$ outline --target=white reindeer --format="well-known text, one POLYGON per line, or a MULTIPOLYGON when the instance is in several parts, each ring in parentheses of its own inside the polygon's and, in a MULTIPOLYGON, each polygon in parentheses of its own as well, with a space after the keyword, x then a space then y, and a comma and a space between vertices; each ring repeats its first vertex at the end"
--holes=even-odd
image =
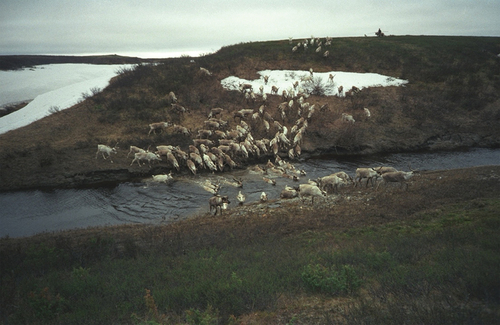
POLYGON ((172 103, 176 103, 178 99, 177 98, 174 92, 172 91, 171 91, 168 96, 169 98, 172 103))
POLYGON ((364 112, 367 118, 370 118, 371 117, 371 113, 369 109, 365 107, 364 110, 364 112))
POLYGON ((212 76, 212 74, 208 69, 201 67, 200 68, 201 73, 207 76, 212 76))
POLYGON ((170 174, 164 174, 152 175, 153 181, 161 183, 161 182, 166 183, 171 180, 173 179, 172 172, 168 173, 170 174))
POLYGON ((346 113, 342 113, 342 120, 350 123, 353 124, 355 123, 355 121, 352 115, 346 113))
POLYGON ((217 171, 217 167, 211 159, 207 154, 203 154, 202 159, 203 157, 203 161, 208 168, 209 170, 213 171, 217 171))
POLYGON ((299 197, 302 199, 307 196, 311 196, 311 203, 314 204, 314 197, 326 197, 326 192, 322 190, 318 187, 310 184, 300 184, 299 187, 299 197))
POLYGON ((111 158, 111 153, 116 154, 117 152, 117 147, 116 147, 118 143, 113 147, 112 148, 106 145, 100 144, 98 144, 98 148, 96 154, 96 160, 97 158, 99 153, 101 153, 103 158, 105 159, 110 158, 111 163, 113 163, 112 159, 111 158), (104 155, 107 154, 107 157, 104 155))
POLYGON ((237 199, 239 203, 239 205, 243 205, 246 199, 245 195, 243 194, 242 193, 240 190, 237 196, 237 199))
POLYGON ((130 166, 132 166, 134 162, 138 162, 136 163, 141 167, 140 161, 148 161, 149 166, 151 167, 151 161, 161 161, 161 159, 159 155, 155 153, 151 152, 142 153, 138 152, 140 153, 135 153, 134 158, 131 163, 130 166))

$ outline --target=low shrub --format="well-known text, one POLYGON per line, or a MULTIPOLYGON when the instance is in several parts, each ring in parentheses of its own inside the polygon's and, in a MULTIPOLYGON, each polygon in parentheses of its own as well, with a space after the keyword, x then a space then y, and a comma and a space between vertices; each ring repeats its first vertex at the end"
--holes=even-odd
POLYGON ((337 268, 333 267, 326 267, 320 264, 308 264, 304 269, 301 275, 302 278, 307 287, 316 292, 332 295, 352 294, 360 287, 362 282, 357 275, 353 267, 349 265, 343 265, 337 268))
POLYGON ((328 93, 334 92, 333 91, 334 87, 334 83, 325 83, 321 77, 313 77, 311 81, 305 83, 304 82, 302 86, 305 91, 311 95, 324 96, 328 93))

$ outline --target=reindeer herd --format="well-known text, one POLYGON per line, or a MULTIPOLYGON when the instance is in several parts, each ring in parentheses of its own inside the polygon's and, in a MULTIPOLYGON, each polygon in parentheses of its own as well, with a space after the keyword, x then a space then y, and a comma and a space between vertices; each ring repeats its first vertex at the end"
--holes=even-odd
MULTIPOLYGON (((356 169, 354 178, 342 170, 313 180, 309 179, 306 183, 298 184, 298 186, 290 186, 286 185, 280 194, 280 199, 292 199, 297 198, 304 202, 306 197, 310 197, 313 205, 315 198, 323 198, 326 200, 329 194, 334 194, 343 195, 340 191, 340 187, 360 187, 365 180, 367 189, 370 184, 377 192, 381 184, 394 183, 399 183, 402 189, 405 186, 408 191, 408 181, 417 171, 410 168, 410 172, 398 171, 394 167, 382 166, 377 167, 365 168, 356 169)), ((269 161, 264 167, 256 166, 252 167, 251 171, 265 175, 269 175, 286 177, 287 173, 294 169, 293 165, 281 159, 277 155, 275 164, 269 161)), ((215 184, 210 184, 209 188, 213 196, 210 200, 210 211, 214 210, 215 214, 220 213, 227 208, 230 202, 228 196, 223 196, 219 194, 222 187, 220 183, 215 184)), ((242 206, 246 198, 240 189, 236 199, 242 206)), ((260 204, 269 201, 266 192, 262 192, 260 196, 260 204)), ((264 181, 272 185, 276 185, 276 180, 263 176, 264 181)), ((237 187, 243 188, 243 181, 240 179, 237 187)), ((297 176, 293 181, 300 181, 297 176)), ((300 174, 305 176, 305 171, 300 174)))
MULTIPOLYGON (((296 169, 290 162, 285 162, 281 157, 288 157, 291 161, 301 157, 301 146, 314 113, 328 109, 327 105, 320 106, 307 102, 309 95, 301 90, 297 81, 290 89, 283 91, 281 95, 282 101, 275 110, 276 116, 268 108, 267 96, 261 87, 258 95, 254 94, 252 85, 241 83, 239 90, 246 102, 254 104, 260 99, 260 105, 257 109, 246 108, 230 112, 220 107, 210 109, 203 124, 194 135, 191 129, 166 121, 157 122, 149 124, 148 136, 170 131, 193 139, 186 151, 175 145, 158 145, 154 151, 131 145, 127 157, 134 154, 130 166, 136 163, 140 167, 157 163, 165 163, 171 170, 169 174, 152 175, 152 181, 167 183, 175 178, 171 173, 174 168, 179 174, 183 168, 194 175, 203 170, 213 173, 227 171, 244 166, 252 159, 256 161, 268 158, 268 163, 263 167, 256 166, 264 182, 271 185, 276 185, 275 177, 285 177, 295 181, 306 175, 305 171, 296 169), (276 164, 272 163, 270 157, 274 158, 276 164)), ((358 168, 354 179, 345 172, 338 172, 295 187, 286 186, 281 193, 280 198, 310 197, 313 204, 315 197, 324 197, 331 192, 338 192, 340 187, 350 185, 358 186, 366 178, 366 187, 370 182, 375 188, 374 179, 382 178, 376 189, 383 183, 397 182, 408 188, 407 180, 412 177, 414 171, 404 172, 385 167, 376 168, 358 168)), ((222 212, 230 202, 228 197, 219 195, 220 186, 203 184, 203 188, 209 188, 213 196, 209 201, 210 211, 214 210, 222 212)), ((111 156, 117 154, 118 142, 113 148, 99 143, 95 159, 100 155, 113 163, 111 156)), ((172 111, 181 115, 190 111, 177 103, 179 98, 171 91, 169 96, 172 111)), ((206 78, 211 78, 214 74, 202 67, 199 72, 206 78)), ((341 119, 348 123, 355 123, 351 115, 344 113, 341 119)), ((241 205, 244 201, 244 196, 241 190, 237 199, 241 205)), ((261 202, 268 202, 267 194, 262 191, 261 202)), ((278 88, 273 85, 271 93, 278 96, 278 88)), ((365 107, 364 113, 370 118, 370 111, 365 107)), ((268 82, 268 76, 263 76, 264 82, 268 82)), ((310 68, 310 78, 314 74, 310 68)), ((330 76, 331 81, 335 76, 330 76)))

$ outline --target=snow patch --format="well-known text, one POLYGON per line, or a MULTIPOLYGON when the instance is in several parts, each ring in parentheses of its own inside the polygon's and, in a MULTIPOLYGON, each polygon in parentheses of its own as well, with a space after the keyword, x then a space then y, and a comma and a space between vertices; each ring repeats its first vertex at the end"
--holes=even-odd
POLYGON ((44 65, 22 70, 0 72, 0 106, 10 103, 34 98, 29 104, 19 110, 0 118, 0 134, 28 125, 59 110, 63 110, 77 104, 82 97, 82 93, 86 93, 95 88, 103 89, 109 84, 109 80, 115 76, 121 68, 132 66, 130 65, 101 65, 79 64, 56 64, 52 65, 44 65))
MULTIPOLYGON (((409 81, 374 73, 359 73, 335 71, 329 72, 313 72, 314 81, 319 80, 324 87, 326 96, 339 96, 338 87, 342 86, 345 92, 355 86, 360 89, 371 87, 404 86, 409 81), (328 79, 330 74, 334 76, 333 83, 328 79)), ((264 87, 264 93, 271 94, 271 87, 275 86, 279 88, 280 93, 284 90, 289 90, 293 89, 293 83, 299 81, 299 87, 306 88, 308 81, 301 81, 310 75, 310 71, 292 70, 264 70, 257 73, 262 77, 254 80, 248 80, 232 76, 226 78, 221 81, 221 85, 228 90, 239 90, 239 84, 244 83, 251 84, 255 92, 258 93, 260 85, 264 87), (264 75, 270 76, 267 85, 264 83, 264 75)))

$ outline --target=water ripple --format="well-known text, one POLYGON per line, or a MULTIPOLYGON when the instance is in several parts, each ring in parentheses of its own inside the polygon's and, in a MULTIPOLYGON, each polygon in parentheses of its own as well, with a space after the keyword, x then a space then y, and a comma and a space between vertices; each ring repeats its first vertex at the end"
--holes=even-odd
MULTIPOLYGON (((202 212, 209 212, 208 200, 212 195, 201 186, 207 180, 223 184, 220 194, 229 196, 233 207, 237 204, 235 197, 240 189, 246 196, 248 202, 259 201, 261 192, 265 191, 270 199, 277 199, 285 185, 296 186, 297 182, 280 177, 275 178, 277 185, 273 186, 264 182, 261 175, 253 174, 247 170, 237 170, 223 175, 191 176, 180 177, 168 184, 156 183, 150 181, 122 183, 113 188, 81 189, 58 189, 47 191, 37 190, 0 193, 0 206, 2 207, 0 236, 20 237, 32 235, 39 232, 107 225, 130 223, 157 223, 190 216, 202 212), (231 185, 233 178, 243 178, 243 188, 238 188, 231 185)), ((296 169, 304 169, 308 175, 301 178, 300 183, 334 172, 342 170, 353 176, 356 168, 369 166, 390 165, 402 170, 408 170, 408 163, 413 169, 426 170, 435 170, 500 164, 500 149, 474 149, 463 151, 432 153, 420 153, 381 155, 366 157, 333 158, 311 159, 295 163, 296 169)))

